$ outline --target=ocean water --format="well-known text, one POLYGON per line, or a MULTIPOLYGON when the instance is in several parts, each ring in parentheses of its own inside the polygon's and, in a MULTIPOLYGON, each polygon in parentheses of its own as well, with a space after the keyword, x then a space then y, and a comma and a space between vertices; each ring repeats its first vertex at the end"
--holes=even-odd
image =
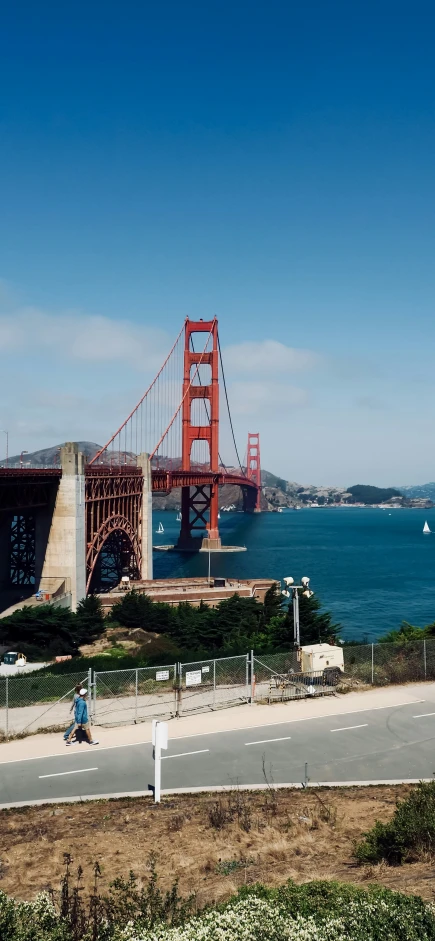
MULTIPOLYGON (((251 515, 240 513, 222 513, 220 523, 223 544, 247 546, 247 551, 235 554, 211 554, 211 575, 246 578, 259 577, 282 578, 291 574, 296 580, 307 574, 311 580, 311 587, 340 624, 342 638, 374 641, 380 635, 400 626, 402 619, 420 627, 435 620, 435 510, 406 509, 390 510, 356 508, 308 509, 251 515), (422 535, 425 518, 434 532, 430 535, 422 535)), ((154 577, 207 575, 208 555, 154 552, 154 577)), ((176 542, 179 530, 175 513, 158 511, 153 516, 154 545, 176 542), (165 531, 162 536, 155 533, 161 520, 165 531)))

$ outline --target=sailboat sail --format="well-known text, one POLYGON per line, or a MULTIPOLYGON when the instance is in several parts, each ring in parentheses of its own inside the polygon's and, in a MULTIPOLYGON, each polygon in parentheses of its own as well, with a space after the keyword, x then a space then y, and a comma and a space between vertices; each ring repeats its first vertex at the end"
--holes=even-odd
POLYGON ((423 529, 423 533, 427 534, 432 532, 431 531, 427 521, 425 521, 423 529))
POLYGON ((162 524, 160 521, 159 526, 157 532, 159 534, 160 534, 164 533, 164 529, 162 524))

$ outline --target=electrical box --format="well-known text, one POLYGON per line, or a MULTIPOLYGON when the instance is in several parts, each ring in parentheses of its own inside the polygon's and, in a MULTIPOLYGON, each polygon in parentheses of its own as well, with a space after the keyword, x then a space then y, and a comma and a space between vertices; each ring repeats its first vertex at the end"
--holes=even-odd
POLYGON ((344 658, 342 648, 337 646, 324 643, 309 645, 301 647, 301 672, 306 673, 325 670, 327 668, 334 668, 344 672, 344 658))

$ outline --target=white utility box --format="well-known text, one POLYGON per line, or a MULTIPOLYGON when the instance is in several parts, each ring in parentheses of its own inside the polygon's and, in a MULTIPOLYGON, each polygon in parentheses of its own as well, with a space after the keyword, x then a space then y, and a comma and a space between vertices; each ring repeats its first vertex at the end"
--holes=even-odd
POLYGON ((320 643, 301 647, 301 657, 300 664, 301 672, 306 673, 317 671, 322 671, 328 668, 344 672, 344 662, 343 651, 341 647, 324 643, 320 643))

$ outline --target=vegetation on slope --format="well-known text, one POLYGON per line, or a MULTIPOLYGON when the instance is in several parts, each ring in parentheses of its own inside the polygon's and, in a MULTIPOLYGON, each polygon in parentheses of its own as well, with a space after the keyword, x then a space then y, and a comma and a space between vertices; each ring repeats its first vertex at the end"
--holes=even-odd
POLYGON ((98 893, 99 868, 97 864, 94 891, 87 905, 80 892, 80 880, 75 888, 68 877, 64 880, 60 900, 46 894, 41 895, 32 903, 17 902, 0 892, 0 934, 9 941, 135 941, 236 941, 391 941, 433 941, 435 937, 435 918, 433 909, 420 899, 372 886, 367 891, 348 885, 331 882, 313 882, 300 886, 290 882, 278 889, 267 889, 260 884, 245 888, 227 903, 191 917, 193 899, 181 900, 175 883, 172 892, 160 893, 154 868, 146 886, 140 888, 133 874, 126 880, 116 880, 106 897, 98 893))
POLYGON ((391 865, 396 865, 421 858, 423 854, 433 856, 435 849, 435 782, 421 782, 404 801, 398 802, 392 819, 386 823, 377 821, 374 827, 366 833, 364 840, 357 845, 356 856, 360 862, 379 862, 383 859, 391 865))

